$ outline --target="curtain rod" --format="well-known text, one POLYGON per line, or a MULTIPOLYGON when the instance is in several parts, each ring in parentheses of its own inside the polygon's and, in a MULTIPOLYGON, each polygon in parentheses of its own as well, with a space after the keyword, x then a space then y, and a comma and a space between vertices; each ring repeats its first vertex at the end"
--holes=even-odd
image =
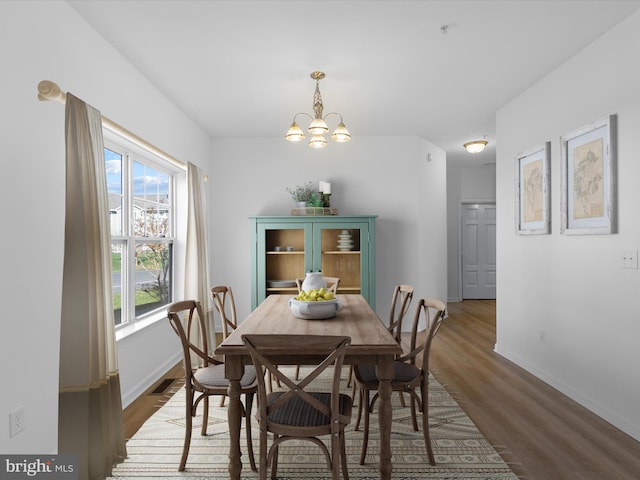
MULTIPOLYGON (((102 116, 102 123, 103 127, 141 146, 156 155, 183 169, 186 169, 186 164, 165 152, 123 127, 103 115, 102 116)), ((42 101, 56 101, 60 103, 66 103, 66 92, 65 94, 55 82, 44 80, 38 83, 38 99, 42 101)))

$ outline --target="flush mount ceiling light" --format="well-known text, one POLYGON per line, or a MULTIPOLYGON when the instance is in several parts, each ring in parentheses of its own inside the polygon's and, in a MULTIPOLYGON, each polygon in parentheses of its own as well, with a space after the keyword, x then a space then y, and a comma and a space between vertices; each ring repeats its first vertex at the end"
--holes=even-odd
POLYGON ((476 141, 471 141, 463 144, 463 147, 470 153, 478 153, 483 151, 485 147, 488 143, 486 140, 474 140, 476 141))
POLYGON ((310 74, 312 79, 316 80, 316 86, 314 95, 313 106, 314 116, 304 112, 296 114, 290 127, 285 136, 286 140, 295 142, 302 141, 305 137, 304 133, 296 121, 298 116, 302 115, 310 118, 311 122, 308 128, 308 132, 312 135, 308 145, 313 148, 323 148, 327 146, 327 142, 324 136, 329 130, 325 120, 329 117, 334 115, 339 117, 339 122, 336 128, 331 135, 332 140, 342 143, 349 141, 351 137, 343 122, 341 115, 333 112, 323 116, 323 105, 319 87, 319 81, 325 77, 325 73, 319 71, 315 71, 310 74))

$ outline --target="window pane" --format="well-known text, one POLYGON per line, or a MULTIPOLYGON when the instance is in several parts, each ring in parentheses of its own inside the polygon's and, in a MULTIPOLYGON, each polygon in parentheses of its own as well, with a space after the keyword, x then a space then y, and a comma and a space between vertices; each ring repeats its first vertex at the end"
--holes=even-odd
POLYGON ((148 243, 136 243, 135 276, 135 316, 138 317, 168 304, 172 301, 172 273, 171 269, 172 259, 172 245, 168 243, 148 243))
POLYGON ((104 151, 109 207, 111 231, 111 236, 123 236, 123 200, 122 177, 122 163, 123 159, 122 155, 105 147, 104 151))
POLYGON ((134 236, 163 238, 170 235, 169 227, 169 176, 139 162, 133 162, 133 218, 134 236))
POLYGON ((112 287, 114 318, 116 326, 122 323, 122 291, 123 293, 122 282, 123 277, 122 274, 123 248, 123 244, 112 244, 112 251, 111 255, 112 261, 112 287))

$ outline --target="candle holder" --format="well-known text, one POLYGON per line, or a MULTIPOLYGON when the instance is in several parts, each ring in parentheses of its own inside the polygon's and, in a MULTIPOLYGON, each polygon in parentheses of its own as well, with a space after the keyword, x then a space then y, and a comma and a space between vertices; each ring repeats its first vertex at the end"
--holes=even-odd
POLYGON ((330 198, 331 194, 327 193, 323 193, 321 194, 322 198, 322 206, 325 207, 330 207, 330 198))

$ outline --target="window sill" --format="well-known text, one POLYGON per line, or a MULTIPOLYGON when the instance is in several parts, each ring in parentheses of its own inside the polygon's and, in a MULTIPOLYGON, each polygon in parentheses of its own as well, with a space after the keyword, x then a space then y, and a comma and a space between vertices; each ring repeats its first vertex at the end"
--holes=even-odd
POLYGON ((116 329, 115 336, 117 342, 136 335, 140 333, 144 330, 158 323, 166 318, 166 313, 163 311, 152 314, 145 318, 123 326, 116 329))

